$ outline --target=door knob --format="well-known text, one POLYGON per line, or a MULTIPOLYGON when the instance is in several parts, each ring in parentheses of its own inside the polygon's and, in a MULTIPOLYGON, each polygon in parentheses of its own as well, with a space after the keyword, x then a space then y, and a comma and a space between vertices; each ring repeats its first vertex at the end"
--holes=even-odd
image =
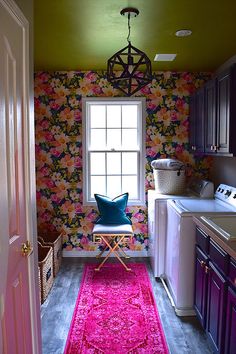
POLYGON ((21 250, 23 256, 29 256, 33 251, 33 249, 30 243, 31 242, 27 240, 25 243, 22 243, 21 250))

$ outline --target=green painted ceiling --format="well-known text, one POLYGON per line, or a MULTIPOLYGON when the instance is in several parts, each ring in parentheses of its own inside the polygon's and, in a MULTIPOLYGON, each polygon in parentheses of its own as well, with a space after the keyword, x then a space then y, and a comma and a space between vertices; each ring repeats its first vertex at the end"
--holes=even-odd
POLYGON ((206 71, 213 71, 221 65, 232 56, 236 54, 236 0, 230 0, 85 0, 34 0, 35 70, 95 70, 106 69, 107 59, 127 45, 127 18, 120 15, 120 10, 126 7, 136 7, 140 12, 139 17, 131 19, 131 41, 132 45, 145 52, 152 61, 153 70, 206 71), (177 53, 177 58, 172 62, 153 62, 156 53, 177 53), (193 33, 191 37, 179 38, 174 35, 176 31, 182 29, 191 29, 193 33))

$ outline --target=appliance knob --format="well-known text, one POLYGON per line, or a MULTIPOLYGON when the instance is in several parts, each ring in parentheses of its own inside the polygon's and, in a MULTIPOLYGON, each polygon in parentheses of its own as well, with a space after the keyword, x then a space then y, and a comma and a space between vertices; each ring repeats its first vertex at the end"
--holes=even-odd
POLYGON ((233 198, 236 199, 236 194, 234 194, 233 198))
POLYGON ((230 190, 226 190, 225 195, 226 196, 230 196, 231 195, 231 191, 230 190))

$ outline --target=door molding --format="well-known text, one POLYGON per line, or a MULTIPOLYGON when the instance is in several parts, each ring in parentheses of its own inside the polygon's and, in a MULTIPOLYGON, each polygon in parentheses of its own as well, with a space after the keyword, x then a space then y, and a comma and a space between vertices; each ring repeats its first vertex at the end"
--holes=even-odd
MULTIPOLYGON (((31 29, 28 21, 17 5, 13 0, 0 0, 0 3, 5 9, 23 28, 24 38, 23 48, 24 52, 24 81, 23 85, 25 93, 25 101, 23 105, 24 126, 23 130, 24 138, 24 152, 25 170, 24 175, 27 188, 25 188, 25 199, 28 206, 26 209, 26 230, 27 238, 33 246, 34 252, 28 259, 28 266, 29 292, 30 290, 29 299, 30 306, 31 328, 32 344, 33 350, 32 354, 39 354, 42 352, 41 337, 40 303, 39 296, 38 265, 37 238, 36 204, 35 162, 34 117, 33 84, 33 49, 32 36, 30 36, 30 31, 31 29)), ((4 297, 0 299, 0 308, 4 309, 4 297)))

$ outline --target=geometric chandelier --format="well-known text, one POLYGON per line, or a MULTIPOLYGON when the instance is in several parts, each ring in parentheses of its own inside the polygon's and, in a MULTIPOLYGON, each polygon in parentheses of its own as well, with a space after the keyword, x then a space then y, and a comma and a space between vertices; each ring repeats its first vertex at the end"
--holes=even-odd
POLYGON ((139 13, 138 9, 133 8, 126 8, 121 10, 120 14, 128 17, 128 34, 127 39, 128 45, 124 48, 120 50, 116 53, 108 60, 107 65, 107 77, 108 81, 112 84, 114 88, 121 90, 126 96, 131 96, 149 83, 150 83, 152 79, 152 75, 151 62, 145 53, 131 45, 130 36, 130 17, 136 17, 139 13))

